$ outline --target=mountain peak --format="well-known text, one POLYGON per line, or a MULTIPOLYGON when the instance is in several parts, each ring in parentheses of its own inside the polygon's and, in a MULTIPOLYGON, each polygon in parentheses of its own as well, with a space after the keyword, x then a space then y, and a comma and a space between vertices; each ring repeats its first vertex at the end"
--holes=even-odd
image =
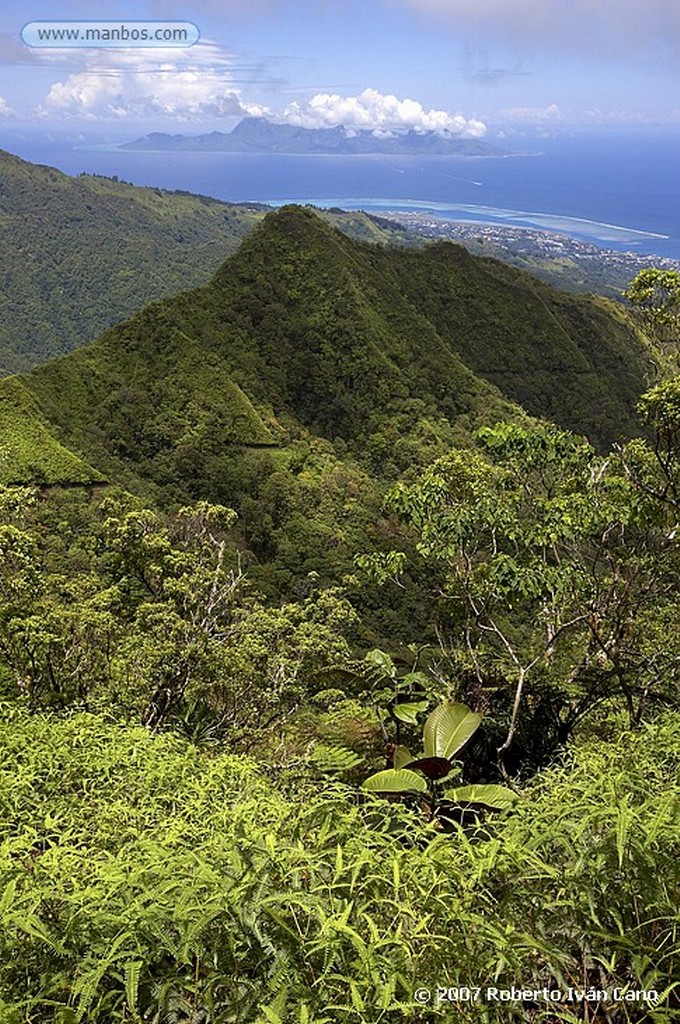
MULTIPOLYGON (((313 436, 348 446, 358 457, 384 458, 402 471, 410 466, 414 450, 434 457, 448 445, 465 440, 476 427, 502 419, 538 415, 586 434, 599 445, 638 429, 634 406, 644 385, 647 354, 628 325, 597 302, 560 293, 501 263, 472 257, 449 243, 418 250, 378 248, 351 241, 306 206, 288 205, 268 214, 206 286, 169 298, 100 336, 99 340, 23 377, 24 392, 18 397, 0 383, 0 397, 5 396, 9 423, 19 405, 26 423, 40 417, 32 450, 44 445, 40 434, 54 423, 59 444, 72 447, 111 479, 130 468, 159 485, 202 490, 215 474, 236 482, 243 451, 276 447, 286 439, 313 436)), ((88 477, 89 469, 67 463, 63 450, 53 446, 54 476, 88 477)), ((18 462, 11 478, 21 479, 18 462)))

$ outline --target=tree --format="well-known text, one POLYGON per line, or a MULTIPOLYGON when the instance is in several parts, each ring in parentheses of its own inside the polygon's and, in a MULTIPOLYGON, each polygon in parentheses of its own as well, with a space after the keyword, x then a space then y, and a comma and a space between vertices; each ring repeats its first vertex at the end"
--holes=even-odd
POLYGON ((642 416, 654 433, 650 445, 630 444, 624 452, 629 456, 625 461, 627 473, 639 489, 676 512, 680 512, 680 378, 664 381, 643 395, 639 407, 642 416))
MULTIPOLYGON (((414 484, 397 486, 388 497, 386 506, 417 532, 419 555, 444 575, 433 608, 443 654, 451 675, 453 697, 489 711, 488 719, 497 729, 496 763, 503 778, 526 761, 535 765, 550 756, 583 718, 604 702, 623 700, 632 726, 638 723, 650 701, 668 698, 678 671, 677 659, 654 625, 670 615, 677 603, 678 551, 674 529, 675 512, 652 486, 642 488, 630 470, 632 451, 599 458, 585 441, 554 426, 523 427, 504 423, 477 433, 477 449, 454 451, 428 469, 414 484), (651 628, 665 653, 665 672, 659 677, 660 657, 651 658, 648 641, 651 628)), ((652 447, 637 441, 638 459, 654 460, 652 447)), ((383 576, 391 558, 382 555, 375 566, 383 576)), ((391 559, 398 568, 404 559, 391 559)))
POLYGON ((356 614, 341 595, 330 589, 313 588, 302 601, 267 607, 248 582, 233 530, 237 515, 226 507, 199 502, 167 516, 145 507, 124 492, 91 503, 85 496, 74 506, 68 493, 51 494, 45 502, 24 488, 0 489, 0 672, 12 695, 20 694, 33 709, 102 708, 143 724, 153 733, 175 726, 192 737, 226 738, 245 747, 257 743, 265 732, 284 721, 305 701, 319 669, 350 657, 345 635, 355 629, 356 614))
POLYGON ((198 502, 166 518, 148 509, 131 510, 104 505, 103 537, 111 576, 120 601, 119 616, 128 621, 116 655, 117 688, 127 706, 152 732, 174 726, 193 737, 228 738, 243 748, 253 746, 266 730, 288 718, 306 697, 314 675, 323 666, 350 656, 344 633, 354 626, 354 614, 347 601, 331 590, 323 590, 300 602, 267 608, 250 587, 232 532, 237 515, 227 507, 198 502))
POLYGON ((650 268, 640 271, 622 295, 629 301, 644 325, 654 339, 665 344, 678 342, 680 335, 680 271, 650 268))

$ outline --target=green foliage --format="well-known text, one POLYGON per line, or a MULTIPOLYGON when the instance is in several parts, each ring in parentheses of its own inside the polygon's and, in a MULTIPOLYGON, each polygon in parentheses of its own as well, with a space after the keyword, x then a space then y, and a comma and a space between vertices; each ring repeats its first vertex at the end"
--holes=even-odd
MULTIPOLYGON (((489 826, 438 838, 395 804, 369 802, 352 808, 343 789, 301 799, 281 796, 252 762, 229 755, 204 754, 174 737, 119 726, 91 714, 60 720, 4 707, 0 727, 4 758, 0 768, 0 987, 6 1024, 83 1020, 96 1024, 126 1019, 234 1024, 278 1020, 381 1024, 451 1019, 451 1003, 415 1004, 414 989, 440 985, 555 987, 655 988, 662 994, 677 976, 678 793, 678 723, 674 719, 578 747, 568 763, 537 778, 515 812, 489 826)), ((456 1018, 466 1024, 527 1019, 531 1006, 504 1005, 501 1012, 484 1001, 455 1004, 456 1018)), ((666 994, 657 1008, 622 1003, 606 1006, 614 1024, 669 1024, 674 1017, 666 994)), ((576 1007, 557 1004, 553 1019, 568 1022, 576 1007)))
POLYGON ((88 485, 103 482, 104 476, 59 442, 41 416, 38 405, 34 397, 21 381, 15 378, 4 382, 0 394, 0 484, 20 483, 27 481, 48 484, 88 485))
MULTIPOLYGON (((675 378, 663 382, 646 393, 641 400, 640 407, 642 414, 654 430, 652 449, 653 459, 647 451, 646 465, 643 478, 633 471, 634 479, 643 490, 651 493, 664 504, 669 504, 677 510, 680 505, 680 379, 675 378)), ((644 450, 631 443, 626 451, 635 453, 633 461, 639 463, 644 450)))
MULTIPOLYGON (((228 203, 185 192, 140 187, 98 175, 67 176, 52 168, 34 165, 0 151, 0 173, 2 177, 0 259, 5 272, 2 305, 4 315, 0 333, 0 375, 22 371, 90 341, 108 327, 128 317, 148 303, 205 283, 264 215, 266 208, 228 203)), ((364 214, 328 214, 328 221, 360 239, 384 244, 399 234, 386 223, 379 226, 364 214)))
POLYGON ((475 785, 447 791, 442 801, 438 782, 460 769, 452 759, 469 741, 481 724, 481 716, 473 713, 466 705, 443 702, 432 711, 425 722, 423 730, 423 752, 414 760, 408 749, 400 745, 392 746, 392 768, 375 773, 364 781, 362 788, 368 792, 386 794, 429 793, 425 804, 427 820, 434 819, 440 823, 459 805, 498 809, 504 809, 512 805, 517 796, 513 791, 498 785, 475 785), (421 772, 425 779, 416 773, 421 772))
MULTIPOLYGON (((678 717, 673 713, 660 723, 645 725, 638 734, 623 733, 613 743, 591 742, 577 748, 569 762, 538 779, 531 790, 531 803, 522 804, 522 813, 508 818, 504 841, 523 843, 526 860, 537 854, 541 863, 532 894, 524 892, 521 883, 511 901, 517 912, 523 898, 527 929, 537 936, 548 936, 566 953, 560 978, 596 978, 596 987, 609 987, 614 976, 626 977, 630 989, 656 989, 662 994, 677 985, 679 946, 676 914, 667 900, 680 884, 678 864, 671 861, 680 841, 680 797, 678 782, 678 717), (578 966, 574 950, 581 949, 584 961, 578 966), (550 800, 554 811, 549 819, 545 817, 550 800)), ((671 1009, 608 1007, 615 1020, 671 1021, 677 1019, 677 991, 670 999, 671 1009)))
POLYGON ((346 601, 331 589, 278 607, 264 605, 248 585, 233 538, 235 512, 206 502, 181 508, 169 517, 135 504, 127 497, 106 496, 94 506, 60 507, 55 496, 46 506, 38 505, 28 492, 0 491, 0 550, 7 549, 0 573, 0 657, 12 680, 10 691, 34 708, 94 707, 112 709, 155 730, 175 726, 188 735, 214 740, 227 736, 243 747, 259 743, 270 728, 288 718, 308 696, 320 670, 350 655, 344 635, 354 629, 355 615, 346 601))
POLYGON ((651 268, 642 271, 635 277, 623 294, 641 319, 646 328, 656 341, 664 343, 680 341, 680 272, 673 270, 664 270, 656 268, 651 268))
MULTIPOLYGON (((502 774, 522 762, 522 747, 538 752, 543 741, 549 753, 565 740, 579 721, 605 701, 624 700, 632 724, 638 723, 651 702, 677 699, 677 663, 672 636, 663 637, 663 626, 676 609, 678 568, 674 497, 678 454, 668 430, 651 446, 637 441, 617 455, 602 460, 584 441, 554 427, 525 428, 507 423, 478 433, 478 451, 453 451, 412 485, 400 485, 388 496, 388 507, 416 529, 419 552, 429 565, 444 567, 445 577, 434 614, 439 616, 440 634, 445 635, 453 674, 472 697, 491 709, 498 733, 498 762, 502 774), (656 655, 651 656, 649 636, 655 636, 656 655)), ((644 407, 671 423, 672 385, 647 396, 644 407)))
POLYGON ((473 805, 479 805, 497 810, 506 810, 512 808, 518 798, 516 793, 501 785, 485 785, 473 784, 445 791, 445 798, 452 803, 464 806, 473 805))
POLYGON ((309 761, 323 772, 335 775, 345 775, 362 764, 363 758, 353 751, 346 747, 332 746, 322 743, 316 743, 310 757, 309 761))
POLYGON ((423 731, 424 755, 428 757, 450 759, 465 745, 481 724, 481 716, 472 712, 464 705, 460 704, 442 703, 427 718, 423 731))
POLYGON ((414 771, 406 768, 392 768, 375 773, 365 780, 362 787, 365 791, 379 794, 412 792, 417 793, 424 793, 427 789, 427 783, 425 779, 414 771))
POLYGON ((558 291, 496 260, 475 258, 458 245, 440 241, 421 252, 405 251, 392 267, 406 296, 469 367, 532 415, 549 420, 589 438, 601 450, 614 441, 639 432, 640 427, 634 404, 647 383, 652 383, 654 362, 648 347, 619 308, 604 299, 571 295, 558 291))

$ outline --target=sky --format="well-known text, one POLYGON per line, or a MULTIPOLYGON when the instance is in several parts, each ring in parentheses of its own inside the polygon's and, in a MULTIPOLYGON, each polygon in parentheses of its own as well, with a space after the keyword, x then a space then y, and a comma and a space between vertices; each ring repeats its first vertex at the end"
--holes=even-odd
POLYGON ((0 131, 30 126, 37 130, 61 128, 99 137, 137 136, 141 131, 180 131, 187 134, 232 127, 242 116, 259 115, 310 127, 344 124, 349 128, 389 133, 410 128, 476 138, 531 133, 557 134, 582 129, 657 126, 680 130, 680 0, 309 0, 69 0, 4 0, 0 14, 0 131), (200 32, 200 41, 188 48, 32 48, 22 43, 21 32, 27 22, 93 20, 119 24, 154 20, 192 22, 200 32))

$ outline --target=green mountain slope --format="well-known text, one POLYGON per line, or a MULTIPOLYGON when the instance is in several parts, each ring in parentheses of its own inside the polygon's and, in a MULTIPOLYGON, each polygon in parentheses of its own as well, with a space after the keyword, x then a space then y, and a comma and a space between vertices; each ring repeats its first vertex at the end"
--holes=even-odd
MULTIPOLYGON (((37 166, 0 150, 0 258, 3 269, 0 300, 0 375, 23 371, 95 339, 103 330, 130 316, 149 302, 207 283, 225 259, 265 215, 266 208, 226 203, 205 197, 134 186, 113 179, 84 175, 72 178, 50 167, 37 166)), ((326 221, 356 240, 419 250, 427 240, 387 219, 334 209, 317 213, 326 221)), ((565 273, 563 286, 583 290, 581 276, 565 273)), ((492 253, 503 258, 507 253, 492 253)))
MULTIPOLYGON (((228 306, 231 325, 248 346, 233 367, 243 385, 267 398, 275 394, 307 428, 324 436, 362 444, 388 421, 398 420, 406 434, 424 417, 445 417, 454 429, 461 416, 470 418, 463 429, 490 413, 498 417, 512 412, 496 391, 477 378, 414 305, 407 300, 387 271, 400 254, 361 246, 328 227, 310 211, 290 207, 267 219, 264 225, 245 240, 237 256, 223 265, 207 295, 209 322, 216 326, 228 306)), ((207 322, 195 322, 194 330, 206 332, 207 322)))
POLYGON ((620 436, 636 433, 640 428, 634 406, 649 377, 652 364, 650 354, 621 307, 604 299, 575 295, 556 290, 525 273, 496 260, 474 258, 463 248, 450 243, 438 243, 421 252, 404 252, 393 262, 402 290, 475 372, 498 386, 503 393, 531 413, 585 434, 598 445, 607 445, 620 436))
MULTIPOLYGON (((627 372, 625 341, 638 363, 647 352, 621 314, 611 314, 605 305, 566 296, 491 261, 478 261, 450 243, 420 254, 354 242, 308 209, 289 207, 268 215, 207 285, 153 304, 89 344, 20 376, 0 380, 0 408, 7 408, 1 442, 8 481, 89 484, 103 478, 164 507, 205 499, 235 508, 239 517, 238 545, 256 588, 273 598, 304 593, 312 572, 317 585, 334 585, 351 573, 355 553, 410 543, 394 519, 380 513, 385 488, 396 478, 412 476, 453 445, 468 445, 474 428, 502 420, 526 421, 526 412, 501 392, 493 377, 515 398, 523 386, 532 413, 551 414, 604 446, 620 415, 620 435, 639 430, 634 415, 635 388, 617 392, 627 372), (582 404, 576 411, 566 387, 579 368, 582 404), (608 357, 597 358, 582 338, 608 357)), ((407 598, 392 604, 368 593, 369 644, 403 635, 407 623, 421 623, 423 580, 416 580, 407 598)))
POLYGON ((382 249, 353 242, 309 210, 291 206, 269 215, 221 268, 210 284, 151 306, 126 323, 107 331, 97 342, 37 369, 22 380, 58 439, 109 476, 130 472, 161 487, 201 492, 208 483, 199 468, 208 456, 212 491, 232 475, 242 449, 281 447, 301 438, 322 437, 351 453, 374 475, 390 478, 468 436, 481 423, 522 415, 514 403, 585 434, 600 446, 638 429, 633 404, 644 387, 648 353, 622 315, 601 302, 563 294, 495 261, 474 259, 457 245, 439 244, 422 253, 382 249))
MULTIPOLYGON (((134 186, 107 178, 85 175, 71 177, 49 167, 35 165, 0 150, 0 261, 3 271, 0 293, 0 376, 25 370, 94 339, 106 328, 126 318, 150 302, 208 282, 229 253, 235 251, 243 237, 264 217, 265 208, 227 203, 205 197, 134 186)), ((404 233, 386 223, 380 227, 363 214, 334 213, 326 216, 349 232, 367 240, 386 242, 404 233)))
MULTIPOLYGON (((239 516, 239 546, 257 588, 272 596, 295 594, 310 572, 323 584, 336 583, 351 570, 354 553, 393 543, 395 531, 379 510, 387 482, 432 460, 451 444, 468 442, 471 428, 503 418, 525 417, 491 385, 476 376, 370 260, 374 247, 354 243, 309 211, 292 207, 270 215, 208 285, 155 304, 89 344, 21 376, 0 380, 0 398, 19 385, 29 396, 40 424, 49 423, 54 448, 68 448, 95 473, 165 507, 201 498, 235 507, 239 516)), ((9 440, 13 480, 38 481, 49 474, 33 450, 29 455, 9 440)), ((379 612, 381 635, 398 632, 414 615, 400 607, 379 612)), ((62 483, 75 483, 75 469, 65 466, 62 483)))
POLYGON ((104 329, 152 300, 208 280, 230 247, 234 248, 258 218, 254 212, 194 197, 138 188, 104 178, 86 176, 70 177, 52 168, 33 165, 6 153, 0 153, 0 258, 4 272, 0 302, 0 372, 15 372, 94 339, 104 329))
POLYGON ((103 481, 104 477, 71 451, 62 445, 54 435, 54 425, 47 426, 34 396, 19 378, 11 378, 2 382, 0 393, 0 485, 19 484, 28 481, 49 484, 89 484, 103 481))
POLYGON ((130 475, 176 494, 209 494, 235 504, 253 482, 234 480, 248 474, 246 452, 277 448, 284 463, 291 443, 322 437, 355 455, 370 472, 388 478, 438 453, 447 444, 466 440, 472 427, 497 419, 523 415, 494 388, 474 374, 372 261, 373 248, 352 242, 308 210, 289 208, 270 215, 225 264, 209 285, 151 306, 127 322, 106 332, 97 342, 46 364, 21 379, 60 439, 111 477, 130 483, 130 475))

